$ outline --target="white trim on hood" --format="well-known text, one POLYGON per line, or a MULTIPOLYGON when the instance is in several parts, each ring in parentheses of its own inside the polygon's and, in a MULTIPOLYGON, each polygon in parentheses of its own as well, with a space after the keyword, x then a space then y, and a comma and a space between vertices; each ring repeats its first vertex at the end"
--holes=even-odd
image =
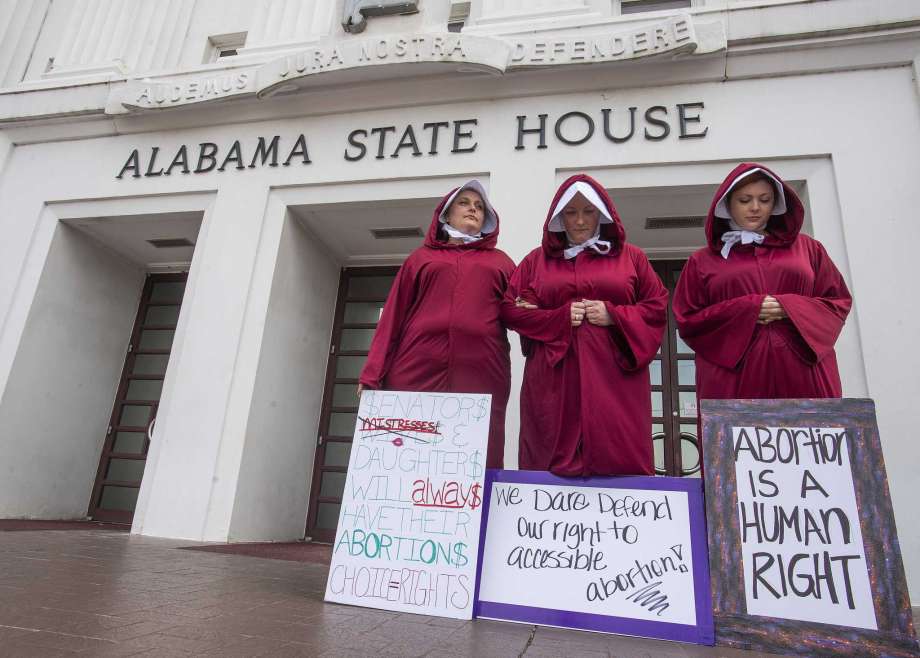
POLYGON ((774 207, 771 213, 772 216, 782 215, 787 212, 787 207, 782 182, 769 172, 762 168, 757 167, 739 174, 732 182, 720 198, 715 207, 714 214, 717 217, 730 220, 732 219, 727 203, 727 197, 737 184, 747 177, 757 172, 761 172, 770 178, 773 182, 776 192, 776 198, 774 207))
POLYGON ((498 216, 490 202, 483 186, 478 180, 472 179, 455 190, 448 198, 443 207, 438 219, 440 223, 447 224, 447 213, 456 196, 463 190, 470 189, 476 192, 482 197, 485 211, 483 223, 481 231, 483 235, 489 234, 495 231, 498 225, 498 216))
POLYGON ((584 181, 576 181, 568 187, 560 198, 553 210, 552 217, 548 225, 548 230, 555 232, 560 232, 564 231, 561 214, 565 207, 577 193, 581 193, 586 199, 600 211, 602 215, 599 224, 613 224, 614 222, 608 209, 597 192, 591 185, 584 181))

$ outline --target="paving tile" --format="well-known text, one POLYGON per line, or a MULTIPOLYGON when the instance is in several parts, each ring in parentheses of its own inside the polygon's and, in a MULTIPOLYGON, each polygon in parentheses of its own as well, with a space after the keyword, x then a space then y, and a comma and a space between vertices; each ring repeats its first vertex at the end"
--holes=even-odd
POLYGON ((530 638, 529 629, 524 635, 509 635, 501 632, 479 631, 467 631, 467 629, 459 629, 434 646, 428 653, 428 655, 436 656, 444 654, 456 654, 470 656, 518 656, 524 651, 530 638))
POLYGON ((128 658, 141 655, 153 656, 158 654, 150 652, 156 652, 156 649, 152 649, 148 647, 139 647, 127 645, 120 643, 116 643, 103 647, 95 648, 91 650, 82 651, 76 654, 71 654, 71 658, 75 655, 81 658, 128 658))
POLYGON ((285 646, 290 643, 266 638, 239 636, 228 643, 203 655, 212 656, 220 656, 224 658, 247 658, 261 656, 275 656, 285 646))
POLYGON ((725 647, 710 647, 698 645, 682 645, 684 655, 688 658, 748 658, 753 655, 758 655, 751 652, 742 650, 725 647))
POLYGON ((43 631, 73 635, 93 636, 97 632, 107 627, 90 615, 82 614, 71 611, 62 611, 39 608, 31 610, 27 618, 20 623, 31 628, 43 631))
POLYGON ((8 658, 72 658, 80 654, 63 650, 53 649, 45 646, 28 644, 23 642, 13 642, 3 646, 3 657, 8 658))
POLYGON ((153 609, 148 610, 129 612, 121 612, 114 615, 125 626, 145 622, 159 623, 164 625, 178 625, 183 621, 174 614, 160 610, 153 609))
POLYGON ((596 651, 606 654, 611 641, 615 641, 611 635, 607 634, 546 627, 538 627, 531 643, 531 648, 562 646, 571 648, 576 647, 584 651, 596 651))
POLYGON ((229 611, 223 609, 225 615, 243 616, 254 619, 264 619, 294 623, 306 623, 311 622, 324 615, 323 604, 315 604, 311 607, 288 606, 283 604, 275 604, 271 605, 264 605, 248 610, 229 611))
POLYGON ((297 658, 308 657, 313 658, 317 656, 332 656, 354 658, 364 658, 368 654, 352 651, 338 651, 331 653, 316 650, 313 646, 305 644, 295 643, 288 643, 271 653, 272 658, 297 658))
POLYGON ((120 642, 119 646, 136 649, 140 651, 149 650, 183 652, 190 654, 203 654, 220 649, 222 645, 218 643, 173 636, 162 633, 155 633, 120 642))
POLYGON ((163 634, 186 639, 206 642, 221 647, 228 647, 238 642, 255 637, 241 633, 238 627, 217 623, 221 620, 214 620, 214 622, 195 623, 176 626, 163 631, 163 634))
POLYGON ((124 622, 116 616, 72 608, 50 607, 43 606, 42 609, 47 615, 57 615, 61 620, 66 620, 68 624, 72 624, 84 628, 97 628, 101 629, 117 627, 123 625, 124 622))
POLYGON ((177 625, 175 618, 169 621, 151 620, 132 623, 127 623, 96 632, 96 636, 118 642, 122 642, 155 633, 161 633, 167 631, 177 625))
POLYGON ((81 656, 97 658, 193 656, 350 657, 430 656, 439 658, 527 656, 531 658, 564 656, 634 658, 756 658, 756 653, 486 620, 467 621, 384 611, 322 602, 328 568, 322 565, 180 550, 177 542, 99 531, 68 531, 0 532, 0 656, 51 658, 81 656))
POLYGON ((187 651, 175 648, 155 648, 142 652, 143 653, 132 654, 132 657, 151 658, 187 658, 194 656, 205 655, 192 651, 187 651))
POLYGON ((0 625, 0 645, 16 640, 24 639, 36 631, 32 629, 9 626, 4 626, 0 625))
POLYGON ((67 653, 75 653, 83 651, 106 648, 111 642, 98 638, 42 631, 37 631, 26 636, 14 639, 9 646, 22 645, 32 647, 40 647, 67 653))
POLYGON ((190 607, 183 603, 178 603, 173 602, 159 606, 149 609, 150 613, 157 616, 171 616, 181 622, 190 619, 207 619, 222 615, 221 611, 213 609, 213 606, 209 607, 201 608, 190 607))
POLYGON ((553 657, 564 658, 595 658, 602 657, 606 658, 611 656, 606 647, 597 647, 593 649, 582 646, 565 643, 556 643, 554 644, 541 644, 529 646, 524 654, 529 658, 549 658, 553 657))
MULTIPOLYGON (((681 643, 658 641, 620 636, 611 636, 608 652, 614 658, 685 658, 686 654, 684 649, 685 645, 681 643)), ((748 657, 766 655, 762 654, 750 653, 748 657)), ((719 654, 711 653, 713 657, 719 654)))

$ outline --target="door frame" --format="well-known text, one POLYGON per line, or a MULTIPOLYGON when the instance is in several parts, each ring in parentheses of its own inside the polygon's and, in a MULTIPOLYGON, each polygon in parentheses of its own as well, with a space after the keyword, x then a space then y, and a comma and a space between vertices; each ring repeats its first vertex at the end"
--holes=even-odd
POLYGON ((401 266, 352 266, 341 269, 332 331, 324 381, 323 395, 313 463, 308 510, 305 527, 305 536, 319 543, 332 543, 335 538, 335 530, 316 528, 320 503, 342 504, 341 498, 320 496, 323 472, 347 472, 347 466, 324 466, 326 447, 329 443, 351 443, 353 437, 329 436, 329 426, 332 413, 357 413, 357 399, 353 406, 343 407, 332 406, 335 384, 358 384, 358 379, 336 377, 337 358, 347 356, 363 356, 368 352, 359 350, 343 351, 338 349, 342 331, 347 328, 375 328, 376 325, 344 323, 345 306, 349 302, 381 302, 380 297, 348 297, 348 282, 355 277, 368 276, 395 275, 401 266))
POLYGON ((650 261, 653 268, 662 280, 668 291, 666 338, 662 343, 661 362, 664 367, 666 356, 668 368, 661 367, 662 385, 652 385, 652 391, 660 390, 662 394, 662 405, 663 415, 660 420, 665 430, 664 445, 665 467, 663 475, 684 477, 698 473, 700 468, 700 462, 691 470, 684 470, 682 448, 685 441, 694 445, 701 460, 699 437, 695 435, 691 436, 681 431, 681 425, 697 424, 697 417, 681 416, 680 401, 680 392, 695 392, 695 385, 679 385, 678 362, 696 359, 691 353, 678 352, 677 337, 677 329, 672 307, 672 294, 676 286, 674 275, 682 270, 688 259, 682 259, 666 259, 650 261))
MULTIPOLYGON (((187 281, 188 273, 147 273, 140 297, 122 371, 110 415, 88 508, 87 515, 94 520, 129 524, 133 522, 134 511, 105 509, 100 507, 103 488, 107 486, 123 486, 140 488, 141 482, 107 480, 106 476, 111 458, 145 461, 149 450, 151 426, 155 423, 159 401, 132 401, 138 403, 149 403, 151 409, 146 426, 142 428, 135 426, 122 426, 118 424, 122 406, 127 402, 127 391, 131 381, 134 363, 138 354, 170 354, 172 349, 138 349, 142 330, 170 328, 175 331, 175 326, 144 325, 145 313, 152 305, 150 299, 155 283, 187 281), (119 431, 145 432, 142 454, 113 452, 115 440, 119 431)), ((165 380, 165 375, 150 376, 143 379, 165 380)), ((178 303, 181 311, 182 297, 178 303)))

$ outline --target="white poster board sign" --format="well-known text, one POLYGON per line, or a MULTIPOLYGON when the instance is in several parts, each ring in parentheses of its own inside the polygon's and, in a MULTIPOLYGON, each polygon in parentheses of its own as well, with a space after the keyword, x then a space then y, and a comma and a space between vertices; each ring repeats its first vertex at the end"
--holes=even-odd
POLYGON ((712 644, 713 636, 701 482, 672 478, 641 477, 564 479, 542 472, 489 471, 491 482, 479 593, 478 616, 712 644))
POLYGON ((799 620, 876 630, 877 626, 849 456, 850 446, 846 428, 733 426, 732 430, 747 614, 799 620))
POLYGON ((489 394, 428 393, 367 390, 361 398, 325 595, 327 601, 398 611, 466 619, 472 617, 491 398, 489 394))

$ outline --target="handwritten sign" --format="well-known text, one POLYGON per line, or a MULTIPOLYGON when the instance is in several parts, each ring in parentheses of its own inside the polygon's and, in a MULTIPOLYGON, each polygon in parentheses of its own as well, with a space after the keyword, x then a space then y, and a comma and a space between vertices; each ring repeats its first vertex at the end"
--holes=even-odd
POLYGON ((746 605, 749 614, 789 618, 877 630, 849 461, 849 438, 845 428, 779 427, 742 426, 732 428, 736 481, 742 483, 737 492, 745 581, 746 605))
POLYGON ((699 480, 641 477, 566 479, 542 472, 512 471, 489 471, 486 508, 488 513, 476 616, 712 644, 712 627, 702 503, 702 486, 699 480))
POLYGON ((701 403, 710 552, 717 641, 722 644, 773 652, 797 651, 814 655, 832 651, 837 655, 915 655, 917 648, 872 400, 706 400, 701 403))
POLYGON ((489 394, 413 393, 370 390, 362 394, 325 595, 327 601, 412 613, 471 619, 478 549, 491 398, 489 394))

